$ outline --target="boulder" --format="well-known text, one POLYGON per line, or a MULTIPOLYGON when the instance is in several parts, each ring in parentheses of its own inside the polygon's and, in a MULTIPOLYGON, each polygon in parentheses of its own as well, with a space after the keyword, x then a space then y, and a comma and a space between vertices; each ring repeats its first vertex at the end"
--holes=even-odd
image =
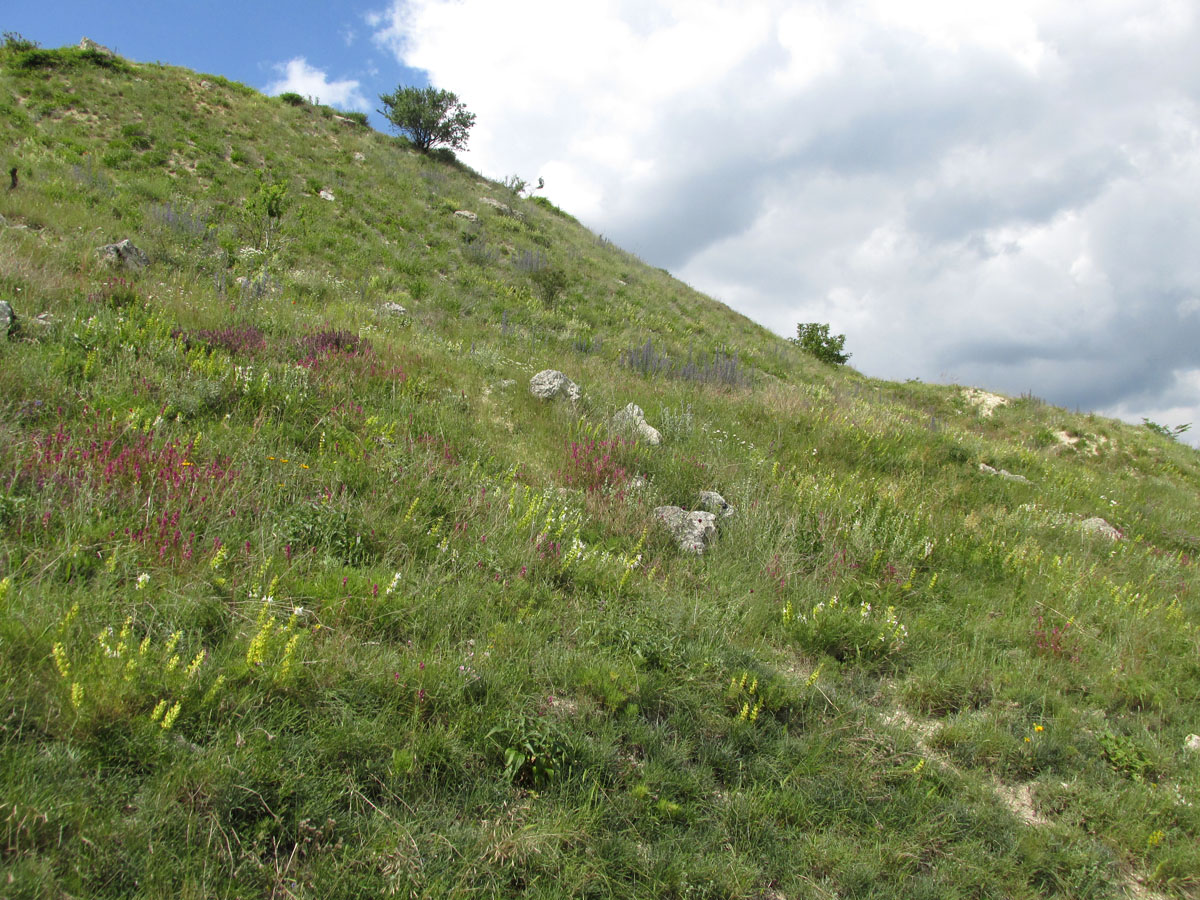
POLYGON ((97 249, 97 253, 103 261, 130 269, 140 269, 150 264, 147 255, 133 244, 131 240, 127 238, 119 242, 106 245, 97 249))
POLYGON ((706 545, 716 533, 716 514, 706 511, 687 511, 677 506, 664 506, 654 509, 654 515, 673 535, 681 551, 702 555, 706 545))
POLYGON ((1114 541, 1120 540, 1123 537, 1122 532, 1113 526, 1104 519, 1099 517, 1092 517, 1081 522, 1081 528, 1090 534, 1096 535, 1114 541))
POLYGON ((463 218, 470 222, 477 222, 478 218, 477 214, 468 210, 456 210, 454 213, 455 216, 463 218))
POLYGON ((9 337, 15 336, 18 327, 16 315, 10 303, 6 301, 0 301, 0 332, 9 337))
POLYGON ((546 400, 551 400, 561 396, 567 397, 573 404, 581 398, 581 389, 563 373, 556 370, 548 369, 540 372, 533 376, 530 382, 530 392, 539 399, 546 400))
POLYGON ((661 444, 662 438, 661 433, 646 422, 643 412, 640 407, 633 403, 629 403, 626 407, 615 414, 612 419, 613 426, 618 429, 632 431, 648 444, 655 446, 661 444))
POLYGON ((735 510, 720 494, 714 491, 700 491, 699 498, 700 505, 710 512, 718 514, 722 517, 727 517, 733 515, 735 510))

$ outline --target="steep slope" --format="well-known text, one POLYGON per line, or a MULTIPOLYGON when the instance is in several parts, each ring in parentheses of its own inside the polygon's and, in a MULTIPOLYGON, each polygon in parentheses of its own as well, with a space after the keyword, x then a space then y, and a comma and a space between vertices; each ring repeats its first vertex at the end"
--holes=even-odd
POLYGON ((217 77, 74 50, 47 51, 11 42, 0 52, 0 135, 21 183, 0 197, 0 296, 17 311, 17 328, 0 348, 0 799, 6 891, 13 896, 347 896, 876 897, 1195 896, 1200 887, 1200 715, 1200 618, 1194 559, 1200 548, 1200 457, 1157 434, 1021 398, 985 412, 959 387, 886 383, 822 365, 783 340, 588 232, 564 212, 316 106, 290 104, 217 77), (660 520, 665 505, 701 516, 701 491, 717 491, 733 507, 699 555, 679 545, 660 520), (535 400, 529 377, 558 368, 582 387, 579 402, 535 400), (144 269, 106 262, 96 248, 127 237, 149 257, 144 269), (656 447, 612 420, 631 401, 664 436, 656 447))

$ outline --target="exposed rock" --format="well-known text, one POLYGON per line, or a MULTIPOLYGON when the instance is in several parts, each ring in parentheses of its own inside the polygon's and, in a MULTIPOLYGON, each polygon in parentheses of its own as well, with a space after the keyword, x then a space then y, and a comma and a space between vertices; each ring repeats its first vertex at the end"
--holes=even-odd
POLYGON ((716 533, 716 514, 706 511, 687 511, 677 506, 665 506, 654 509, 654 516, 670 530, 681 550, 699 555, 703 554, 706 544, 716 533))
POLYGON ((319 191, 319 198, 329 201, 335 201, 335 196, 331 190, 325 188, 319 191))
POLYGON ((131 240, 127 238, 117 243, 106 245, 97 249, 97 253, 105 261, 115 265, 120 265, 130 269, 140 269, 150 264, 147 255, 133 244, 131 240))
POLYGON ((114 57, 118 56, 110 49, 84 36, 79 43, 79 50, 91 51, 107 57, 114 57))
POLYGON ((1010 401, 1005 397, 976 388, 964 388, 963 393, 968 403, 978 408, 981 416, 988 417, 992 416, 996 408, 1007 405, 1010 401))
POLYGON ((719 514, 723 517, 727 517, 733 515, 735 511, 733 507, 718 493, 714 491, 701 491, 699 494, 699 503, 708 511, 719 514))
POLYGON ((456 210, 454 213, 455 216, 463 218, 471 222, 477 222, 478 218, 477 214, 468 210, 456 210))
POLYGON ((18 326, 16 315, 11 305, 6 301, 0 301, 0 331, 6 336, 11 337, 16 334, 18 326))
POLYGON ((494 208, 501 213, 505 215, 513 215, 513 210, 508 205, 488 197, 479 197, 479 202, 483 203, 494 208))
POLYGON ((1120 540, 1123 536, 1122 532, 1113 526, 1104 519, 1099 517, 1092 517, 1081 522, 1081 526, 1086 532, 1106 538, 1115 541, 1120 540))
POLYGON ((990 475, 994 475, 1015 482, 1030 485, 1034 483, 1023 476, 1015 474, 1003 469, 997 469, 984 463, 980 463, 979 466, 980 471, 990 475))
POLYGON ((649 486, 647 481, 642 475, 637 475, 629 480, 628 487, 632 490, 641 490, 649 486))
POLYGON ((365 161, 366 157, 362 152, 358 152, 356 151, 353 155, 354 160, 358 162, 365 161))
POLYGON ((1185 751, 1200 753, 1200 734, 1191 733, 1185 738, 1184 747, 1185 751))
POLYGON ((401 317, 407 315, 407 309, 402 305, 398 303, 389 301, 384 303, 380 308, 380 313, 386 315, 401 317))
POLYGON ((581 389, 563 373, 556 370, 548 369, 540 372, 533 376, 530 382, 530 392, 536 397, 543 400, 550 400, 564 395, 574 403, 581 398, 581 389))
POLYGON ((661 444, 662 438, 661 433, 646 422, 643 412, 640 407, 633 403, 629 404, 613 416, 612 423, 615 428, 633 431, 648 444, 656 446, 661 444))

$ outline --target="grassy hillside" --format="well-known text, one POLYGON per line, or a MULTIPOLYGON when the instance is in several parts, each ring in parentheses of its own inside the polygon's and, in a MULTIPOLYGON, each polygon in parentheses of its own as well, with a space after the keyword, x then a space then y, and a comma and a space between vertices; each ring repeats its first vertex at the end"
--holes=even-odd
POLYGON ((0 895, 15 897, 584 897, 711 898, 1200 896, 1200 752, 1186 747, 1200 727, 1199 454, 1156 433, 1018 398, 987 414, 959 387, 879 382, 818 360, 580 227, 567 213, 319 107, 270 98, 216 76, 10 42, 0 53, 0 141, 21 183, 0 196, 0 293, 19 317, 0 355, 0 895), (734 506, 701 556, 680 549, 653 511, 667 504, 694 511, 708 489, 734 506), (561 369, 583 389, 580 402, 535 400, 527 384, 543 368, 561 369), (664 437, 656 447, 611 423, 633 401, 664 437), (144 269, 105 263, 96 248, 128 238, 150 258, 144 269))

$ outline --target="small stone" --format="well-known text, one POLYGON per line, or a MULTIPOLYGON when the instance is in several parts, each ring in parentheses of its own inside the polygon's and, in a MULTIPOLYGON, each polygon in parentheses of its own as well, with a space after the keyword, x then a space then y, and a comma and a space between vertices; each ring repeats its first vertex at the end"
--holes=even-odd
POLYGON ((706 545, 716 533, 716 514, 705 511, 687 511, 677 506, 665 506, 654 509, 654 516, 671 531, 681 551, 702 555, 706 545))
POLYGON ((6 301, 0 301, 0 331, 6 336, 11 337, 15 335, 17 331, 17 317, 10 303, 6 301))
POLYGON ((1122 532, 1113 526, 1104 519, 1099 517, 1094 517, 1085 520, 1081 523, 1081 527, 1087 532, 1114 541, 1120 540, 1123 536, 1122 532))
POLYGON ((1200 734, 1191 733, 1185 738, 1184 745, 1184 751, 1200 753, 1200 734))
POLYGON ((1003 469, 997 469, 984 463, 979 463, 979 469, 983 473, 1000 477, 1004 479, 1024 484, 1031 485, 1031 481, 1023 476, 1015 474, 1003 469))
POLYGON ((319 191, 319 198, 329 201, 335 201, 335 196, 331 190, 325 188, 319 191))
POLYGON ((643 412, 640 407, 633 403, 629 403, 626 407, 616 413, 611 420, 614 428, 632 430, 649 445, 656 446, 662 443, 662 437, 660 432, 646 422, 643 412))
POLYGON ((536 397, 543 400, 550 400, 560 396, 565 396, 573 403, 578 402, 581 396, 581 389, 564 374, 556 370, 547 369, 538 373, 531 378, 530 385, 530 392, 536 397))
POLYGON ((454 213, 455 216, 463 218, 471 222, 477 222, 478 218, 477 214, 468 210, 456 210, 454 213))
POLYGON ((138 248, 128 238, 116 243, 97 248, 97 253, 104 260, 112 264, 123 266, 130 269, 137 269, 145 267, 150 263, 146 254, 138 248))
POLYGON ((717 513, 723 517, 727 517, 734 514, 734 508, 718 493, 714 491, 701 491, 699 494, 700 505, 710 512, 717 513))

